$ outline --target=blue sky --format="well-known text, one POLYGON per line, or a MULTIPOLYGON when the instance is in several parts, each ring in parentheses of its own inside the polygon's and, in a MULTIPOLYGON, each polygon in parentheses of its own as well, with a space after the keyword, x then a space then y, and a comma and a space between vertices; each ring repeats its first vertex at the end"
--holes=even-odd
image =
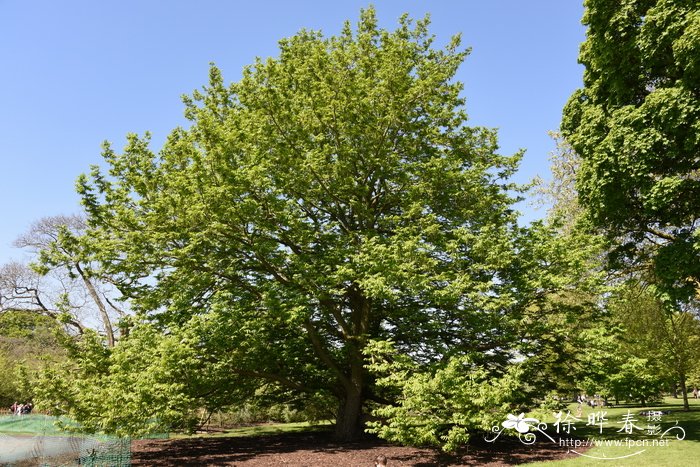
MULTIPOLYGON (((370 4, 364 1, 280 0, 237 1, 191 0, 102 0, 98 1, 0 0, 0 198, 2 202, 0 237, 0 264, 27 256, 11 246, 15 238, 41 217, 80 212, 79 200, 73 187, 76 177, 101 161, 99 144, 107 139, 120 149, 128 132, 151 131, 156 150, 173 127, 186 124, 180 97, 206 84, 209 62, 217 63, 227 81, 238 81, 242 68, 257 57, 277 56, 277 41, 303 28, 320 29, 328 35, 337 33, 346 19, 356 22, 360 9, 370 4)), ((583 11, 580 0, 485 0, 387 1, 374 1, 382 27, 393 29, 402 12, 418 18, 430 12, 438 45, 446 42, 455 33, 462 32, 463 44, 473 49, 456 77, 464 83, 470 124, 499 128, 502 152, 509 155, 521 148, 527 149, 517 181, 525 182, 537 174, 548 177, 548 156, 555 147, 546 132, 558 128, 562 107, 573 90, 581 86, 583 68, 577 64, 578 47, 586 32, 580 22, 583 11)), ((520 205, 528 220, 542 214, 520 205)))

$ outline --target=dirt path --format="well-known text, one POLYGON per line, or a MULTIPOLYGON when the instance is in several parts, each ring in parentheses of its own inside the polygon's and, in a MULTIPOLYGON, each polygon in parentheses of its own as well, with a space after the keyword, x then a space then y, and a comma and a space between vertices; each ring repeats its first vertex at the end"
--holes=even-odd
POLYGON ((402 466, 464 466, 468 465, 497 466, 515 465, 527 462, 560 459, 568 456, 566 448, 549 448, 545 446, 524 446, 518 442, 510 440, 473 448, 457 457, 450 457, 433 450, 394 446, 375 439, 368 439, 352 443, 340 444, 333 442, 329 434, 323 433, 295 433, 235 438, 195 438, 164 440, 135 440, 132 445, 132 466, 284 466, 374 467, 373 459, 378 455, 385 455, 389 460, 389 467, 402 466))

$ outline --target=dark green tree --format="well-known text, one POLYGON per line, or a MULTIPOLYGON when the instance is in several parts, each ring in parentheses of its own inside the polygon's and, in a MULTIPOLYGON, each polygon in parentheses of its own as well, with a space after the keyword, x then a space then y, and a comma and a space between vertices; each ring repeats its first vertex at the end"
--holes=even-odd
POLYGON ((584 87, 573 94, 564 110, 561 132, 583 161, 576 178, 580 199, 595 225, 604 228, 619 244, 611 258, 617 267, 654 267, 653 275, 664 297, 672 301, 686 299, 694 294, 700 274, 700 253, 697 228, 700 211, 700 78, 700 12, 696 0, 586 0, 583 22, 588 26, 587 38, 581 47, 579 61, 585 66, 584 87))
POLYGON ((505 366, 513 355, 514 312, 521 301, 513 281, 516 233, 513 188, 508 181, 520 158, 499 156, 495 130, 468 127, 461 84, 452 79, 468 52, 460 50, 457 36, 442 51, 433 47, 427 20, 414 22, 404 16, 395 32, 378 28, 373 8, 363 11, 355 32, 347 22, 339 35, 325 39, 319 32, 305 31, 280 42, 280 55, 247 67, 240 81, 226 85, 218 68, 211 67, 209 85, 184 100, 191 128, 174 130, 157 155, 149 149, 149 138, 130 135, 122 155, 104 145, 107 173, 96 167, 77 183, 90 224, 86 234, 93 256, 138 310, 164 332, 174 333, 202 317, 215 332, 196 345, 199 354, 230 375, 230 386, 244 379, 252 389, 247 397, 267 391, 304 397, 320 394, 332 395, 338 401, 336 434, 346 440, 361 432, 363 407, 368 400, 378 400, 363 351, 370 340, 391 340, 397 349, 422 365, 474 352, 493 366, 505 366))

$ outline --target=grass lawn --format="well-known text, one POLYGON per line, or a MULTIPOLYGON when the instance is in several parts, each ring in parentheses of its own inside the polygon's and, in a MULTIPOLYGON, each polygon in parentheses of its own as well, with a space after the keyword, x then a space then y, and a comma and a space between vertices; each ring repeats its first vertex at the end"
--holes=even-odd
POLYGON ((169 434, 171 439, 183 438, 210 437, 241 437, 273 434, 303 432, 317 430, 326 430, 330 426, 330 422, 322 422, 315 424, 311 424, 308 422, 299 422, 295 423, 270 423, 239 427, 213 432, 199 433, 191 435, 176 433, 169 434))
MULTIPOLYGON (((625 406, 593 409, 585 405, 579 421, 574 421, 569 435, 563 430, 565 423, 560 424, 560 433, 556 434, 556 428, 552 424, 556 421, 553 417, 545 421, 549 424, 548 432, 558 443, 560 438, 564 440, 562 445, 566 445, 568 439, 572 439, 570 450, 580 452, 573 444, 573 438, 578 438, 582 442, 596 443, 592 448, 585 450, 576 458, 562 461, 530 463, 526 466, 566 467, 571 466, 638 466, 671 467, 700 465, 700 400, 690 399, 691 412, 682 412, 682 399, 666 398, 661 405, 645 408, 634 406, 625 406), (650 424, 660 426, 662 433, 677 423, 684 430, 674 429, 661 438, 661 433, 650 435, 647 429, 650 424), (602 434, 600 425, 588 426, 589 416, 600 411, 607 412, 602 423, 602 434), (660 421, 649 420, 650 416, 640 415, 640 412, 648 410, 657 411, 670 411, 670 413, 660 415, 660 421), (626 433, 624 418, 629 413, 633 414, 635 428, 631 427, 632 433, 626 433), (677 440, 676 435, 684 436, 684 440, 677 440)), ((536 443, 552 443, 539 433, 536 443)), ((575 417, 577 410, 577 404, 571 404, 568 409, 575 417)), ((651 414, 652 419, 659 414, 651 414)))

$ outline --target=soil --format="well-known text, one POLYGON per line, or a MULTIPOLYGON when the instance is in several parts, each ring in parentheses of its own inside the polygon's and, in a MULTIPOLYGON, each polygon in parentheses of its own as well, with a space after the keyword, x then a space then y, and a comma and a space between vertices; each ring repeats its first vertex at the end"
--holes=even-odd
POLYGON ((415 448, 392 445, 375 438, 368 438, 350 443, 335 443, 330 434, 322 432, 310 432, 240 437, 218 437, 159 440, 138 440, 132 442, 132 466, 239 466, 243 467, 264 466, 290 466, 373 467, 375 458, 380 454, 388 457, 388 467, 403 466, 505 466, 537 461, 546 461, 575 456, 564 447, 546 444, 526 446, 513 439, 498 440, 494 443, 482 443, 454 456, 449 456, 436 450, 415 448))

